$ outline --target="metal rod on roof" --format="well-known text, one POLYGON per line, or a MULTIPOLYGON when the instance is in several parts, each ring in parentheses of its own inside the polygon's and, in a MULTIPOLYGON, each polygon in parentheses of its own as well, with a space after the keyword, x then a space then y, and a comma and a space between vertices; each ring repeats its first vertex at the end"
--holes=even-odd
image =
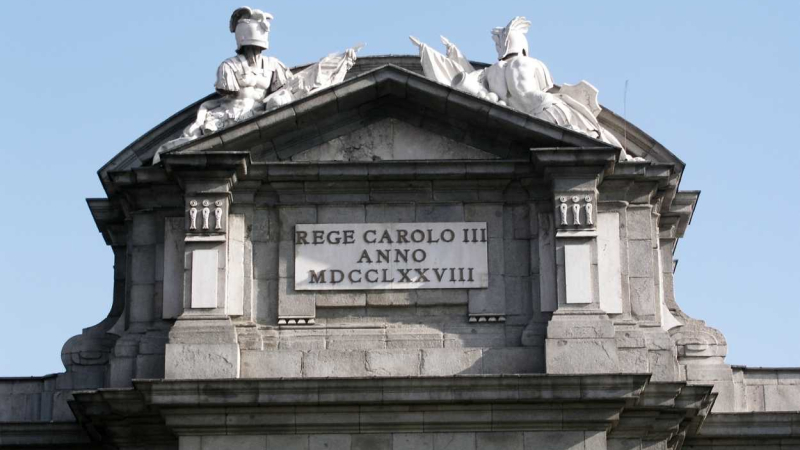
POLYGON ((627 149, 627 96, 629 79, 626 79, 625 82, 623 98, 623 108, 624 130, 624 136, 623 149, 627 149))

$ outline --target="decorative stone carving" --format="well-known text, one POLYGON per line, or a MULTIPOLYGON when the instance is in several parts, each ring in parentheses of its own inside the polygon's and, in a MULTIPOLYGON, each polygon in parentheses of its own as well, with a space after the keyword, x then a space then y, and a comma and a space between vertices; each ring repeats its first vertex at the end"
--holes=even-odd
POLYGON ((278 321, 278 325, 313 325, 316 323, 314 318, 280 318, 278 321))
POLYGON ((565 229, 584 228, 594 228, 594 216, 593 195, 576 195, 568 196, 566 195, 556 196, 556 213, 559 220, 559 228, 565 229))
POLYGON ((214 229, 220 231, 218 230, 222 230, 222 212, 223 212, 221 207, 223 203, 220 199, 215 202, 216 207, 214 211, 215 221, 215 225, 214 229))
POLYGON ((567 197, 566 197, 561 196, 559 200, 561 202, 559 206, 561 218, 561 220, 560 224, 563 225, 568 225, 568 210, 569 208, 566 202, 567 202, 567 197))
MULTIPOLYGON (((548 68, 541 62, 529 56, 529 46, 526 35, 532 23, 523 17, 514 17, 507 26, 495 28, 492 32, 499 61, 486 69, 476 70, 455 45, 445 38, 441 39, 446 48, 446 55, 441 54, 412 36, 410 41, 419 48, 423 71, 428 78, 487 100, 519 110, 535 117, 584 134, 621 148, 622 144, 607 130, 599 124, 597 117, 602 109, 597 101, 598 90, 588 82, 582 81, 576 85, 555 86, 548 68)), ((620 157, 621 161, 644 161, 644 159, 629 156, 623 147, 620 157)))
POLYGON ((196 230, 197 228, 197 217, 198 211, 196 207, 197 205, 197 201, 193 200, 189 202, 191 207, 189 211, 190 217, 190 221, 189 230, 196 230))
POLYGON ((208 207, 209 202, 206 200, 202 202, 204 207, 202 211, 203 221, 202 229, 204 230, 208 230, 209 228, 209 222, 210 210, 208 207))
POLYGON ((723 334, 717 329, 707 326, 704 321, 693 319, 682 313, 683 325, 670 330, 671 337, 677 347, 678 357, 679 362, 683 364, 703 364, 708 365, 713 363, 722 364, 727 354, 727 343, 723 334))
POLYGON ((231 125, 305 97, 314 92, 341 82, 355 62, 357 52, 363 47, 363 43, 339 53, 330 54, 297 74, 293 74, 285 65, 276 58, 262 56, 261 52, 269 48, 269 37, 271 14, 247 7, 242 7, 235 10, 231 16, 229 30, 235 35, 237 46, 237 55, 222 62, 217 71, 216 90, 220 97, 200 104, 195 121, 186 128, 181 137, 163 144, 157 151, 153 159, 153 164, 159 163, 161 154, 202 136, 217 132, 231 125))
POLYGON ((507 321, 505 315, 489 314, 470 314, 468 321, 470 323, 502 323, 507 321))
POLYGON ((194 199, 188 200, 188 225, 187 230, 191 233, 201 233, 205 234, 212 233, 220 233, 224 232, 225 213, 226 202, 224 200, 194 199), (198 214, 200 217, 200 224, 198 224, 198 214))
POLYGON ((586 216, 586 224, 590 226, 594 226, 593 215, 593 206, 591 202, 591 196, 586 196, 584 199, 586 203, 585 203, 584 207, 586 216))
POLYGON ((572 203, 573 219, 573 225, 577 226, 581 225, 580 216, 581 205, 579 203, 579 197, 575 196, 572 198, 573 204, 572 203))

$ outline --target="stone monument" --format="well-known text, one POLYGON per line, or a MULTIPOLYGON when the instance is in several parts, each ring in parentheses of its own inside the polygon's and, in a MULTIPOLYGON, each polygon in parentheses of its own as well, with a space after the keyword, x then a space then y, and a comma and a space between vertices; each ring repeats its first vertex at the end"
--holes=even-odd
POLYGON ((0 379, 0 448, 149 449, 459 450, 798 448, 800 441, 800 368, 751 368, 727 365, 724 335, 682 312, 673 293, 674 251, 690 223, 700 192, 679 189, 685 164, 646 133, 597 104, 597 90, 587 83, 555 86, 545 65, 529 56, 525 33, 531 24, 520 16, 492 33, 499 51, 497 64, 471 62, 447 39, 445 56, 414 39, 422 55, 356 57, 357 47, 295 70, 261 54, 268 46, 270 14, 245 7, 234 11, 230 23, 239 54, 220 64, 215 93, 183 109, 120 152, 98 171, 107 197, 87 200, 96 225, 114 255, 114 293, 108 318, 67 341, 61 353, 66 372, 38 377, 0 379))

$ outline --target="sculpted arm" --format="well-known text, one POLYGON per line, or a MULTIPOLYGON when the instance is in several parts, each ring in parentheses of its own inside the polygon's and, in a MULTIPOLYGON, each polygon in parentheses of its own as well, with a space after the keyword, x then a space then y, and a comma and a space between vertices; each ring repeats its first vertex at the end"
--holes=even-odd
POLYGON ((549 74, 545 73, 547 69, 542 67, 542 64, 533 58, 521 57, 523 58, 515 58, 506 72, 506 80, 508 87, 510 100, 519 108, 527 111, 531 113, 535 113, 540 111, 547 106, 549 94, 545 91, 553 86, 549 79, 549 74))

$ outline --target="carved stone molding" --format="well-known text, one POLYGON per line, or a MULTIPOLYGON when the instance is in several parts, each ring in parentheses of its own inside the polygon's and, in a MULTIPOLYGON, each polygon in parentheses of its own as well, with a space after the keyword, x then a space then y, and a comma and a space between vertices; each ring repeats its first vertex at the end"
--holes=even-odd
POLYGON ((501 323, 506 322, 506 315, 490 314, 470 314, 468 319, 469 323, 501 323))
POLYGON ((278 321, 278 325, 312 325, 316 324, 315 318, 284 317, 280 317, 278 321))

